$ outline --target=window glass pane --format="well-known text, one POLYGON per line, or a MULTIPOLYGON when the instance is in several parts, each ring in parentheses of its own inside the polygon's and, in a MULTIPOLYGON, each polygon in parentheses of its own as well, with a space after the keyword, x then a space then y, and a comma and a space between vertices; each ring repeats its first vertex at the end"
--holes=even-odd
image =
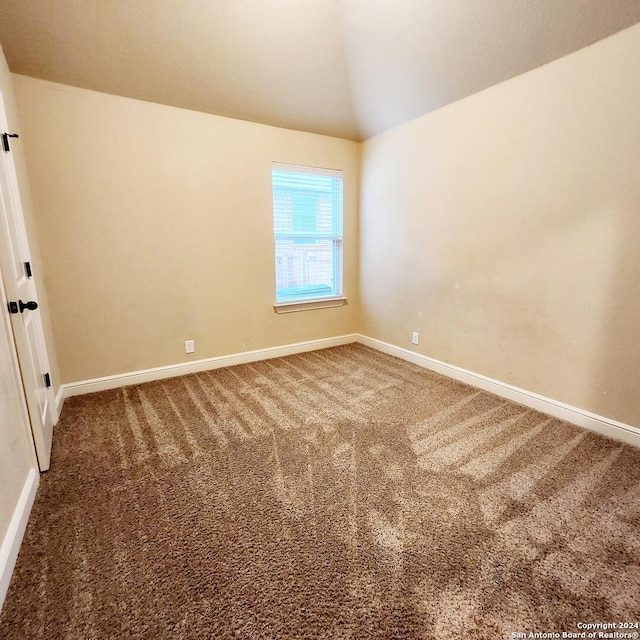
POLYGON ((293 239, 276 242, 276 265, 277 301, 330 297, 336 295, 336 290, 334 278, 334 243, 330 240, 312 240, 293 239))
POLYGON ((318 197, 314 195, 302 194, 294 194, 292 198, 293 228, 294 231, 305 231, 316 232, 317 222, 318 197))
POLYGON ((342 172, 274 164, 273 179, 274 228, 276 244, 276 302, 310 300, 342 295, 342 172))

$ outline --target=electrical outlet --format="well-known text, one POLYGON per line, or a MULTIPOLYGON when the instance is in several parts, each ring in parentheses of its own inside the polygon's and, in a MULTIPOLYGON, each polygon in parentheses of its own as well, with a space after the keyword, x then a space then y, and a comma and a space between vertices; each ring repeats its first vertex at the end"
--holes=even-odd
POLYGON ((413 332, 412 335, 412 344, 417 345, 419 344, 419 333, 417 332, 413 332))
POLYGON ((186 340, 185 343, 185 351, 187 354, 194 353, 195 349, 194 340, 186 340))

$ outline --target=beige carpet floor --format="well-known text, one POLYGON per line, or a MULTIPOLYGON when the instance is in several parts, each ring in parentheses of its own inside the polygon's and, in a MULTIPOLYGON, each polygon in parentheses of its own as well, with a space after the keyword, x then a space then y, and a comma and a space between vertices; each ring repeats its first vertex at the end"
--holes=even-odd
POLYGON ((579 624, 640 622, 640 451, 358 345, 335 348, 68 399, 55 434, 52 468, 42 480, 0 622, 0 638, 13 640, 143 638, 163 639, 274 638, 513 638, 518 633, 579 632, 579 624))

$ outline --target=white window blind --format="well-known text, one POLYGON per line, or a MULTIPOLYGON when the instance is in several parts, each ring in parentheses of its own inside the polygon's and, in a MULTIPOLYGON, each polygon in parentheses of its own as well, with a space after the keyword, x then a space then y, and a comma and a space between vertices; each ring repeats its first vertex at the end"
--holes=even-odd
POLYGON ((342 238, 343 216, 343 182, 342 171, 274 163, 272 171, 274 224, 276 267, 276 303, 311 301, 342 296, 342 238))

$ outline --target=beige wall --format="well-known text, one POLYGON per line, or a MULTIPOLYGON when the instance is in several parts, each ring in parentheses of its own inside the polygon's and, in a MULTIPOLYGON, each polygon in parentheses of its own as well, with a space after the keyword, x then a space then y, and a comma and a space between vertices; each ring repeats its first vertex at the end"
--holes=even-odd
POLYGON ((361 292, 364 334, 408 348, 412 331, 420 331, 420 353, 632 425, 640 426, 640 113, 640 24, 567 57, 475 95, 363 143, 361 215, 361 292))
POLYGON ((359 325, 357 298, 358 246, 359 145, 353 142, 277 128, 88 91, 14 75, 44 258, 47 264, 53 322, 63 383, 233 353, 356 332, 359 325), (344 217, 345 293, 351 303, 345 307, 279 315, 274 312, 274 254, 272 220, 271 163, 275 161, 340 169, 344 170, 344 217), (196 351, 191 357, 183 352, 185 339, 195 339, 196 351))
MULTIPOLYGON (((13 345, 11 329, 5 307, 6 301, 3 288, 0 292, 0 304, 3 310, 0 321, 0 545, 4 539, 29 471, 38 468, 28 428, 26 409, 23 398, 17 362, 13 345)), ((0 91, 7 110, 7 120, 14 130, 18 130, 13 101, 13 89, 11 79, 4 56, 0 49, 0 91)), ((28 195, 23 172, 21 177, 21 199, 26 200, 28 195)), ((0 251, 5 245, 4 230, 0 224, 0 251)), ((13 144, 16 156, 20 154, 19 145, 13 144)), ((0 593, 0 606, 4 594, 0 593)), ((15 157, 17 166, 20 157, 15 157)), ((0 289, 2 284, 0 273, 0 289)))
POLYGON ((640 97, 640 25, 579 52, 487 90, 372 139, 363 145, 86 91, 14 75, 35 200, 63 381, 67 382, 357 331, 410 349, 411 331, 422 334, 418 352, 617 420, 640 426, 636 384, 640 371, 640 259, 640 118, 636 115, 640 97), (345 173, 345 290, 352 304, 344 308, 274 315, 270 167, 273 160, 343 169, 345 173), (196 339, 196 354, 184 355, 183 340, 196 339), (358 280, 358 224, 360 228, 360 284, 358 280), (360 176, 361 209, 358 223, 358 180, 360 176))

